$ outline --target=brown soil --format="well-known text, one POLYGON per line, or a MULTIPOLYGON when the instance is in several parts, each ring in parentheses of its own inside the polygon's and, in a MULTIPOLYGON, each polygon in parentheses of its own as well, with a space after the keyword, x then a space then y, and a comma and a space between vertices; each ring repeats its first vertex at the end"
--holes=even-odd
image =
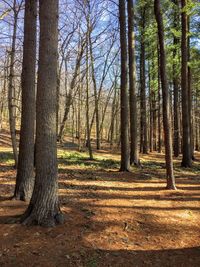
MULTIPOLYGON (((7 267, 60 267, 76 266, 80 267, 115 266, 135 267, 148 266, 175 266, 196 267, 200 266, 200 183, 199 162, 196 163, 194 170, 179 169, 180 161, 176 161, 176 169, 177 191, 165 191, 164 155, 151 154, 142 158, 144 165, 142 169, 133 168, 132 173, 120 173, 115 169, 94 168, 89 166, 60 164, 59 173, 59 191, 62 210, 65 216, 65 224, 54 228, 28 227, 15 223, 14 217, 23 213, 28 204, 18 201, 11 201, 6 199, 13 194, 16 172, 9 163, 1 163, 0 170, 0 267, 7 267)), ((118 156, 102 152, 101 156, 105 158, 118 158, 118 156)), ((8 148, 1 148, 1 150, 8 150, 8 148)), ((196 155, 199 160, 200 155, 196 155)))

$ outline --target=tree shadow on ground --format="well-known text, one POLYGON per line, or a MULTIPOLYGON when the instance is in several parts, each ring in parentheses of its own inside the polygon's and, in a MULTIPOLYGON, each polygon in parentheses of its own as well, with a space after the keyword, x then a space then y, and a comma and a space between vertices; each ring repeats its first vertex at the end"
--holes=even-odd
MULTIPOLYGON (((7 267, 24 266, 55 267, 78 266, 89 267, 136 266, 141 267, 146 266, 167 267, 172 266, 195 267, 200 265, 200 250, 198 236, 199 227, 198 223, 199 205, 199 181, 192 179, 177 179, 178 188, 184 189, 175 192, 164 190, 165 180, 159 172, 152 172, 154 179, 143 178, 143 170, 136 170, 132 173, 125 174, 115 171, 106 171, 89 169, 85 170, 73 164, 66 165, 68 170, 61 166, 59 183, 61 208, 65 216, 66 222, 62 225, 48 229, 36 226, 26 227, 16 223, 28 204, 17 201, 9 201, 2 195, 0 199, 0 231, 1 235, 0 244, 0 267, 7 267)), ((105 162, 98 161, 96 166, 105 167, 105 162)), ((14 189, 14 185, 8 185, 9 193, 14 189)), ((61 163, 65 164, 66 159, 61 159, 61 163)), ((0 187, 4 192, 5 184, 0 187)), ((13 181, 13 176, 8 181, 13 181)), ((85 162, 85 158, 79 160, 85 162)))
MULTIPOLYGON (((194 267, 199 266, 200 260, 200 246, 176 248, 181 237, 181 230, 176 223, 167 225, 162 222, 157 222, 155 228, 155 215, 145 212, 141 214, 137 212, 132 213, 132 216, 127 221, 130 228, 124 229, 124 217, 122 220, 106 219, 98 220, 94 217, 99 213, 86 208, 84 203, 77 202, 73 207, 69 201, 68 205, 69 211, 65 213, 65 224, 54 228, 43 228, 36 226, 30 227, 26 227, 16 223, 16 219, 19 219, 19 214, 12 216, 7 215, 0 217, 0 223, 6 230, 0 242, 0 266, 3 267, 48 266, 75 267, 73 266, 94 267, 101 267, 124 266, 128 267, 137 266, 167 267, 172 266, 194 267), (177 239, 172 245, 167 237, 177 239), (135 235, 130 235, 132 230, 135 235)), ((192 227, 183 225, 182 231, 187 231, 191 232, 192 227)), ((24 210, 24 206, 20 208, 24 210)))

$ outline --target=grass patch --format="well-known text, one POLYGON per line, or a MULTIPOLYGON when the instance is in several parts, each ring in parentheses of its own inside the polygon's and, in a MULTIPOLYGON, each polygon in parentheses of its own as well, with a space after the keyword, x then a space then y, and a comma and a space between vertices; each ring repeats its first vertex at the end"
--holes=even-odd
POLYGON ((90 258, 87 262, 87 265, 85 266, 90 267, 97 267, 98 266, 98 262, 97 258, 93 257, 94 258, 90 258))
POLYGON ((141 161, 141 163, 144 168, 153 170, 158 169, 164 169, 165 167, 165 163, 158 162, 154 161, 156 162, 150 161, 148 161, 144 160, 146 161, 141 161))
POLYGON ((59 163, 60 163, 67 166, 76 165, 83 167, 87 167, 100 169, 115 168, 119 168, 119 162, 115 160, 111 159, 106 159, 100 156, 95 156, 93 160, 90 160, 87 153, 73 152, 59 151, 58 156, 59 163))
POLYGON ((0 151, 0 163, 13 164, 14 162, 13 153, 9 151, 0 151))

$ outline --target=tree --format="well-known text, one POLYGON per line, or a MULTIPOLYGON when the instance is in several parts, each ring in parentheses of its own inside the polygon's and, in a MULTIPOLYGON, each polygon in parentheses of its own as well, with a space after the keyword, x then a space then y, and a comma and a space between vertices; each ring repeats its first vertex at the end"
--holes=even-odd
POLYGON ((18 21, 18 16, 21 9, 22 4, 22 0, 18 6, 16 0, 14 0, 12 9, 14 14, 13 34, 12 35, 12 44, 10 54, 10 63, 9 61, 10 66, 8 84, 8 101, 9 117, 9 121, 11 137, 13 152, 15 163, 15 168, 17 168, 18 162, 18 157, 17 144, 15 124, 15 116, 14 111, 15 107, 14 92, 14 70, 16 50, 16 40, 18 21))
MULTIPOLYGON (((66 124, 71 106, 73 102, 73 98, 76 94, 78 90, 75 90, 76 85, 78 76, 79 76, 79 72, 82 58, 84 53, 85 47, 85 40, 83 39, 81 39, 80 44, 80 48, 77 54, 77 55, 74 72, 73 75, 70 85, 69 91, 66 96, 65 105, 64 115, 61 123, 59 133, 57 137, 58 142, 62 142, 63 137, 66 124)), ((81 80, 77 81, 80 82, 80 81, 81 80)), ((57 97, 58 99, 58 96, 57 97)), ((58 107, 58 104, 57 105, 58 107)))
POLYGON ((191 167, 192 163, 191 154, 191 146, 190 125, 189 105, 189 101, 188 97, 189 95, 188 88, 188 68, 187 63, 188 59, 187 46, 187 29, 188 25, 187 18, 186 9, 185 11, 187 0, 181 0, 181 5, 182 9, 181 16, 181 26, 182 30, 181 45, 181 56, 182 60, 181 65, 181 76, 182 98, 182 127, 183 131, 182 136, 182 153, 183 151, 182 166, 185 167, 191 167))
POLYGON ((9 56, 5 57, 4 68, 3 74, 4 76, 3 87, 1 93, 0 108, 0 131, 1 131, 3 123, 3 115, 4 107, 5 103, 4 102, 6 94, 7 84, 7 76, 8 68, 8 64, 9 58, 7 57, 9 56))
POLYGON ((27 0, 25 3, 24 31, 23 59, 22 82, 22 104, 21 127, 20 133, 19 156, 15 190, 14 197, 21 200, 25 200, 30 198, 32 193, 34 181, 34 143, 35 109, 35 78, 36 56, 36 21, 37 5, 37 1, 33 0, 27 0))
POLYGON ((129 171, 130 163, 129 145, 128 126, 129 126, 128 113, 128 97, 127 76, 127 51, 126 30, 126 15, 125 0, 119 0, 119 12, 120 34, 121 56, 121 164, 120 171, 129 171))
POLYGON ((136 73, 135 52, 135 44, 134 23, 134 9, 133 0, 129 0, 131 1, 128 1, 128 39, 129 61, 129 91, 130 117, 130 134, 131 144, 130 149, 130 163, 132 164, 139 165, 138 141, 137 126, 137 104, 136 83, 136 73))
POLYGON ((88 149, 89 155, 89 157, 92 161, 93 159, 93 155, 91 141, 91 135, 89 117, 89 31, 87 34, 86 57, 86 125, 87 137, 86 141, 88 149))
POLYGON ((99 105, 97 87, 95 75, 94 62, 93 50, 92 43, 91 34, 91 30, 90 14, 88 14, 88 19, 87 17, 88 23, 88 39, 90 55, 91 65, 92 78, 94 90, 95 106, 96 124, 96 147, 98 151, 100 148, 100 141, 99 118, 99 105))
POLYGON ((158 74, 157 73, 158 79, 157 77, 158 81, 158 147, 157 145, 158 149, 158 153, 161 153, 162 147, 162 141, 161 137, 162 131, 161 114, 162 113, 161 110, 161 91, 160 74, 160 59, 159 44, 157 44, 157 52, 158 56, 157 56, 158 74))
POLYGON ((56 132, 57 92, 57 66, 58 36, 58 32, 57 28, 58 24, 58 0, 40 0, 39 3, 40 35, 39 58, 38 81, 36 107, 36 172, 35 185, 30 203, 25 213, 22 217, 22 222, 27 225, 35 224, 47 226, 53 226, 57 223, 61 223, 63 219, 61 213, 59 206, 57 190, 58 190, 57 175, 57 165, 56 132))
MULTIPOLYGON (((174 33, 173 42, 174 47, 173 50, 173 79, 174 99, 174 145, 173 143, 174 151, 174 156, 177 157, 178 157, 180 152, 180 148, 179 143, 180 145, 180 141, 179 134, 180 136, 179 109, 179 74, 177 71, 177 62, 178 50, 178 46, 180 42, 179 37, 176 36, 176 33, 174 33)), ((174 6, 173 10, 174 14, 173 22, 175 24, 173 25, 176 32, 178 31, 179 21, 179 5, 177 0, 173 0, 174 6)))
POLYGON ((141 40, 140 41, 140 95, 141 93, 140 98, 141 105, 140 103, 141 111, 141 117, 140 122, 141 126, 140 133, 140 149, 142 153, 146 154, 148 153, 147 136, 147 120, 146 101, 146 86, 145 59, 145 37, 146 17, 146 3, 143 3, 145 4, 141 7, 140 14, 141 12, 140 24, 141 30, 140 35, 141 40))
POLYGON ((166 59, 164 41, 164 29, 162 15, 160 8, 160 0, 155 0, 154 3, 154 10, 158 28, 158 33, 160 52, 160 71, 162 88, 163 102, 163 125, 164 129, 165 145, 165 153, 167 181, 167 189, 176 189, 173 168, 172 147, 172 136, 171 132, 170 115, 170 104, 168 86, 166 70, 166 59))

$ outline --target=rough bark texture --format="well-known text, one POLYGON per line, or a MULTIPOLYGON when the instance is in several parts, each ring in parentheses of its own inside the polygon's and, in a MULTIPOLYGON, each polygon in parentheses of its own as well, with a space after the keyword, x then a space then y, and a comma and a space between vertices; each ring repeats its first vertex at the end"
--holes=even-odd
MULTIPOLYGON (((179 156, 180 150, 180 132, 179 113, 179 79, 177 71, 177 65, 176 63, 177 61, 178 47, 177 47, 179 43, 179 38, 174 35, 174 39, 173 42, 174 46, 173 57, 173 79, 174 99, 174 137, 173 142, 174 156, 177 157, 179 156)), ((178 0, 173 0, 174 5, 175 3, 174 14, 174 27, 177 31, 178 29, 179 14, 178 5, 178 0)))
POLYGON ((153 115, 152 113, 153 117, 153 150, 156 151, 157 149, 157 113, 156 98, 156 93, 154 90, 153 95, 152 109, 153 115))
MULTIPOLYGON (((149 126, 149 149, 151 153, 153 150, 153 88, 151 86, 151 71, 150 62, 148 62, 148 73, 149 79, 148 77, 149 82, 148 80, 149 86, 149 120, 148 118, 149 124, 148 122, 149 126)), ((152 79, 153 81, 153 76, 152 79)))
POLYGON ((141 48, 140 55, 140 91, 141 111, 141 122, 140 136, 141 134, 140 141, 140 149, 142 153, 147 154, 148 152, 148 148, 147 141, 148 143, 147 136, 147 120, 146 101, 146 86, 145 62, 145 16, 145 7, 143 7, 141 12, 142 16, 141 21, 141 39, 140 50, 141 48))
POLYGON ((129 124, 128 113, 128 109, 129 103, 128 98, 127 77, 127 51, 126 30, 126 15, 125 0, 119 0, 119 14, 120 30, 120 34, 121 56, 121 164, 120 171, 129 171, 130 163, 129 145, 128 128, 129 124))
POLYGON ((158 47, 158 153, 161 153, 162 147, 162 136, 161 138, 162 131, 161 114, 162 113, 161 106, 161 92, 160 75, 160 61, 159 48, 159 44, 158 47))
POLYGON ((134 23, 134 9, 133 0, 129 0, 128 3, 128 40, 129 62, 129 88, 130 120, 130 136, 131 142, 130 149, 131 147, 130 154, 130 163, 132 164, 139 165, 138 141, 137 124, 137 105, 136 84, 136 73, 135 52, 135 44, 134 23))
POLYGON ((63 221, 59 206, 58 198, 57 167, 56 131, 56 104, 57 65, 58 33, 57 29, 58 23, 58 0, 40 0, 40 10, 39 14, 40 20, 40 38, 39 59, 38 82, 37 94, 36 113, 36 173, 35 184, 32 197, 28 208, 22 218, 22 222, 27 225, 34 224, 38 224, 44 226, 52 226, 63 221))
POLYGON ((26 200, 30 198, 32 193, 34 181, 34 142, 35 108, 35 78, 36 56, 36 21, 37 5, 37 1, 33 0, 27 0, 25 3, 24 33, 23 59, 22 80, 22 105, 21 128, 20 133, 19 156, 15 190, 14 197, 21 200, 26 200))
MULTIPOLYGON (((193 128, 192 111, 193 95, 192 84, 192 71, 190 66, 188 63, 188 70, 188 98, 189 120, 190 134, 191 152, 191 159, 194 160, 194 137, 193 128)), ((191 59, 190 48, 190 18, 188 15, 187 24, 188 24, 187 31, 188 31, 187 34, 188 34, 187 41, 188 61, 189 64, 191 59)))
POLYGON ((171 132, 170 115, 170 102, 169 95, 167 78, 166 71, 166 59, 164 43, 164 29, 161 11, 160 8, 160 0, 155 0, 154 3, 154 9, 157 23, 158 27, 158 33, 160 49, 160 66, 161 82, 162 86, 163 104, 163 124, 164 128, 165 146, 166 172, 167 170, 167 189, 176 189, 174 176, 173 169, 172 147, 172 136, 171 132))
MULTIPOLYGON (((183 131, 182 136, 182 153, 183 151, 182 166, 185 167, 191 167, 192 163, 191 158, 191 147, 190 126, 189 104, 188 94, 189 96, 188 87, 188 70, 187 63, 188 59, 187 46, 187 15, 185 11, 182 11, 181 15, 182 29, 181 51, 182 60, 181 67, 181 76, 182 98, 182 127, 183 131)), ((181 0, 181 6, 183 9, 186 5, 187 0, 181 0)))

